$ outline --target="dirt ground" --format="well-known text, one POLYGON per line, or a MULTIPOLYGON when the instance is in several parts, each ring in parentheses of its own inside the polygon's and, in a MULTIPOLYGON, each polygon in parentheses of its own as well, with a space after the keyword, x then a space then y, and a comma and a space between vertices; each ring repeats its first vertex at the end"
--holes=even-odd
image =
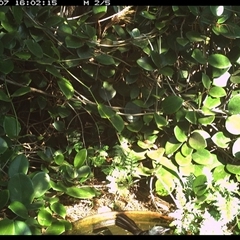
POLYGON ((109 190, 104 182, 94 186, 101 192, 100 196, 93 199, 86 199, 82 200, 74 199, 69 199, 63 202, 67 210, 67 219, 72 222, 76 221, 85 217, 100 213, 112 211, 149 211, 158 212, 162 214, 166 214, 172 211, 174 205, 161 198, 155 194, 151 194, 147 188, 135 189, 130 190, 128 195, 124 197, 118 196, 109 192, 109 190))

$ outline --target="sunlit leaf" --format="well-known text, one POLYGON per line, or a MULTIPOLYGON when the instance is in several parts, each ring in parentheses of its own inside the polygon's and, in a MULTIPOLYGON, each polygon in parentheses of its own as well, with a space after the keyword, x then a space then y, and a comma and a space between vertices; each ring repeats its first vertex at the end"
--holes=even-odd
POLYGON ((230 99, 227 105, 227 106, 229 113, 234 115, 235 114, 240 114, 240 94, 236 95, 230 99))
POLYGON ((47 173, 43 172, 38 172, 33 176, 32 181, 34 189, 34 197, 37 198, 45 194, 50 188, 50 177, 47 173))
POLYGON ((59 87, 67 99, 71 99, 72 98, 74 93, 74 89, 70 81, 65 78, 61 78, 61 80, 58 80, 57 83, 59 87))
POLYGON ((228 58, 224 55, 220 54, 213 54, 209 56, 208 61, 210 65, 216 68, 223 69, 231 67, 231 63, 228 58))
POLYGON ((230 116, 226 119, 225 126, 228 132, 234 135, 239 135, 240 133, 240 115, 233 115, 231 116, 230 116))
POLYGON ((28 210, 25 206, 25 205, 18 201, 15 201, 11 203, 8 207, 10 210, 18 216, 24 219, 28 218, 28 210))
POLYGON ((84 147, 84 149, 82 149, 75 155, 74 159, 74 163, 73 163, 75 168, 80 168, 85 162, 87 158, 87 151, 84 147))

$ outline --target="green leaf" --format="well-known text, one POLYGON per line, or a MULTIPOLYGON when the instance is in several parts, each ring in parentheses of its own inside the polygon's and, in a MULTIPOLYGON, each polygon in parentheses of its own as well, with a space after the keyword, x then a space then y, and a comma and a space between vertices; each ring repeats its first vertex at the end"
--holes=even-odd
POLYGON ((0 209, 3 209, 5 207, 9 200, 9 190, 0 190, 0 209))
POLYGON ((2 154, 8 149, 8 145, 6 141, 2 138, 0 136, 0 154, 2 154))
POLYGON ((45 24, 43 25, 46 26, 48 28, 52 27, 57 26, 64 21, 64 18, 59 16, 53 15, 55 16, 49 16, 46 20, 45 24))
POLYGON ((98 63, 99 62, 100 64, 107 65, 114 65, 116 64, 115 61, 112 56, 105 54, 101 54, 103 55, 98 55, 95 57, 98 63))
POLYGON ((198 118, 198 122, 204 126, 210 125, 214 120, 215 118, 214 114, 213 116, 209 116, 198 118))
POLYGON ((236 114, 240 114, 240 94, 239 94, 237 95, 236 95, 230 99, 227 106, 229 113, 233 115, 236 114))
POLYGON ((181 147, 182 143, 179 143, 175 138, 171 138, 166 142, 165 147, 165 151, 166 155, 169 155, 174 153, 175 152, 181 147))
POLYGON ((43 56, 43 51, 40 45, 36 42, 30 39, 26 39, 28 40, 25 40, 25 44, 26 44, 29 51, 34 55, 39 58, 42 58, 43 56))
POLYGON ((163 100, 162 105, 162 106, 164 113, 168 114, 172 114, 176 112, 182 107, 183 99, 177 96, 173 95, 167 97, 163 100))
POLYGON ((160 69, 159 72, 161 74, 165 76, 170 76, 171 78, 174 72, 172 68, 170 67, 164 67, 160 69))
POLYGON ((131 122, 131 123, 127 125, 127 129, 132 132, 138 132, 142 129, 143 125, 143 122, 141 121, 133 121, 135 122, 131 122))
POLYGON ((51 213, 47 210, 43 209, 39 209, 41 210, 39 211, 37 217, 38 222, 41 226, 48 227, 46 226, 51 226, 53 218, 51 213))
POLYGON ((161 70, 162 65, 161 62, 162 64, 162 59, 160 54, 154 51, 151 51, 150 55, 153 62, 159 70, 160 68, 161 70))
POLYGON ((218 69, 223 69, 231 67, 232 64, 231 63, 227 57, 221 54, 213 54, 209 56, 208 61, 210 65, 218 69))
POLYGON ((203 165, 209 165, 213 163, 211 154, 208 150, 204 149, 198 149, 197 151, 192 154, 192 159, 197 163, 203 165))
POLYGON ((22 203, 18 201, 15 201, 11 203, 8 207, 10 210, 18 216, 24 219, 28 218, 28 211, 24 204, 22 204, 22 203))
POLYGON ((198 132, 193 132, 190 136, 188 140, 188 142, 189 146, 196 150, 205 148, 207 145, 205 138, 198 132))
POLYGON ((37 198, 43 196, 50 188, 50 178, 48 174, 44 172, 39 172, 35 174, 32 179, 32 183, 34 188, 34 197, 37 198))
POLYGON ((221 16, 223 14, 224 10, 224 6, 210 6, 210 9, 213 15, 215 15, 217 17, 221 16))
POLYGON ((189 40, 191 42, 200 42, 205 40, 205 37, 200 34, 199 32, 195 31, 188 31, 186 34, 186 36, 189 40))
POLYGON ((8 96, 4 91, 0 89, 0 100, 6 102, 10 102, 11 100, 8 96))
POLYGON ((119 133, 123 131, 122 130, 124 129, 125 124, 121 116, 117 114, 112 116, 109 118, 109 119, 112 124, 119 133))
POLYGON ((227 164, 226 167, 227 171, 233 174, 240 175, 240 166, 239 165, 227 164))
POLYGON ((17 156, 16 156, 10 164, 8 171, 8 174, 10 178, 12 177, 16 174, 20 173, 27 174, 29 166, 29 162, 25 155, 21 154, 17 156))
POLYGON ((63 223, 60 221, 55 221, 57 222, 52 222, 52 224, 51 225, 47 227, 45 234, 48 235, 60 235, 65 231, 65 227, 64 223, 63 223))
POLYGON ((83 46, 84 44, 84 43, 80 38, 72 36, 68 35, 70 36, 66 36, 65 41, 66 45, 68 48, 72 48, 75 49, 83 46))
POLYGON ((192 156, 190 155, 184 156, 180 153, 182 152, 177 152, 175 155, 175 160, 179 166, 185 166, 190 165, 192 160, 192 156))
POLYGON ((22 173, 18 173, 20 174, 16 174, 11 178, 10 179, 8 183, 8 189, 10 194, 10 198, 11 202, 18 201, 22 203, 26 206, 27 206, 33 201, 34 195, 34 191, 33 184, 30 178, 26 175, 22 173))
POLYGON ((87 158, 87 151, 84 147, 84 149, 82 149, 75 155, 74 162, 74 167, 78 169, 79 168, 84 164, 87 158))
POLYGON ((147 11, 142 11, 141 14, 144 18, 151 20, 155 20, 156 18, 155 14, 151 14, 147 11))
POLYGON ((79 179, 82 178, 80 181, 81 182, 85 181, 85 180, 91 173, 92 172, 90 167, 85 165, 86 166, 82 166, 78 169, 77 170, 78 177, 79 179))
POLYGON ((234 135, 239 135, 240 133, 240 115, 233 115, 228 117, 227 118, 225 124, 225 126, 228 132, 234 135))
POLYGON ((105 5, 101 6, 93 6, 92 10, 94 14, 105 13, 107 12, 107 6, 103 6, 105 5))
POLYGON ((113 85, 105 81, 104 81, 102 86, 103 87, 99 88, 99 94, 104 101, 108 101, 114 98, 116 94, 116 90, 113 87, 113 85))
POLYGON ((204 175, 200 175, 194 179, 193 184, 193 189, 194 193, 198 196, 202 196, 207 190, 208 186, 207 185, 207 177, 204 175))
POLYGON ((8 59, 6 60, 0 60, 0 72, 2 72, 4 74, 8 74, 13 71, 14 67, 14 64, 12 60, 8 59))
POLYGON ((22 21, 23 16, 23 12, 22 8, 20 8, 17 6, 13 6, 12 9, 12 13, 14 17, 15 22, 18 24, 20 24, 22 21))
POLYGON ((52 124, 57 131, 61 132, 65 130, 65 122, 63 121, 56 120, 56 122, 55 120, 53 124, 52 124))
POLYGON ((13 117, 7 116, 5 116, 4 119, 3 123, 3 127, 5 132, 10 138, 14 138, 18 137, 19 134, 21 130, 21 126, 17 119, 13 117))
POLYGON ((194 49, 192 55, 191 55, 195 60, 201 64, 205 64, 206 63, 206 59, 203 54, 201 50, 199 49, 194 49))
POLYGON ((14 220, 16 221, 14 221, 15 235, 32 235, 32 232, 30 228, 25 222, 21 221, 14 220))
POLYGON ((97 105, 97 108, 99 113, 102 119, 103 118, 110 118, 116 114, 116 112, 110 107, 100 103, 100 104, 97 105))
POLYGON ((181 152, 186 158, 187 156, 192 154, 193 150, 191 147, 189 147, 187 143, 184 143, 181 148, 181 152))
POLYGON ((50 207, 53 212, 57 214, 63 218, 67 217, 66 216, 66 209, 64 205, 62 203, 58 202, 54 202, 50 207))
POLYGON ((22 96, 30 92, 31 91, 30 87, 22 87, 18 89, 10 96, 13 97, 17 97, 22 96))
POLYGON ((231 138, 227 137, 224 133, 220 131, 220 132, 215 133, 212 137, 212 140, 218 147, 226 149, 229 145, 231 141, 231 138))
POLYGON ((143 58, 139 58, 137 61, 137 64, 142 68, 145 70, 149 71, 153 71, 157 68, 155 66, 154 68, 154 63, 152 61, 150 57, 141 57, 143 58))
POLYGON ((174 127, 174 134, 176 138, 179 142, 185 142, 187 140, 187 136, 184 130, 182 129, 177 125, 174 127))
POLYGON ((166 126, 168 123, 166 119, 167 118, 165 118, 162 116, 155 112, 154 113, 154 119, 156 124, 159 129, 162 129, 162 127, 166 126))
POLYGON ((96 192, 94 188, 90 187, 68 187, 65 193, 70 196, 75 198, 84 199, 90 199, 96 196, 96 192))
POLYGON ((187 111, 185 118, 191 123, 193 124, 197 124, 197 113, 194 111, 187 111))
POLYGON ((232 176, 228 173, 227 172, 225 168, 225 165, 220 165, 216 167, 213 171, 213 178, 215 181, 226 178, 232 176))
POLYGON ((4 220, 0 220, 0 235, 14 235, 15 233, 14 221, 9 219, 2 219, 4 220))
POLYGON ((55 66, 48 65, 47 67, 46 65, 46 71, 50 73, 54 76, 60 78, 62 78, 62 76, 58 70, 57 70, 55 66))
POLYGON ((209 94, 213 97, 218 97, 216 98, 226 96, 226 92, 224 88, 216 86, 215 86, 211 88, 210 87, 209 94))
POLYGON ((165 149, 160 147, 161 148, 159 148, 156 150, 151 150, 147 152, 147 156, 151 159, 156 161, 159 162, 163 156, 165 151, 165 149))
POLYGON ((72 98, 74 94, 74 89, 70 81, 65 78, 61 78, 61 80, 58 80, 57 83, 59 87, 65 96, 68 100, 72 98))

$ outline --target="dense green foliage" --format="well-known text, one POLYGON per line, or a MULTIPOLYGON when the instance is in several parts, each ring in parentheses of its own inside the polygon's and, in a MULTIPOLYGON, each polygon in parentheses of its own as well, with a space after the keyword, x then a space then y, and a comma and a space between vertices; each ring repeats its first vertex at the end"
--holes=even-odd
POLYGON ((125 7, 111 6, 68 7, 68 13, 61 7, 0 7, 0 83, 0 211, 5 217, 0 222, 0 234, 60 234, 71 228, 71 224, 65 219, 66 211, 59 198, 62 194, 81 199, 97 197, 99 193, 89 182, 100 170, 108 181, 109 192, 126 195, 135 180, 151 180, 150 188, 160 196, 172 196, 179 210, 190 210, 181 219, 182 225, 177 221, 178 233, 189 232, 196 234, 202 233, 197 224, 204 220, 203 212, 209 214, 224 227, 231 227, 231 233, 238 233, 238 215, 240 208, 240 202, 238 198, 238 183, 240 179, 240 93, 239 89, 240 77, 240 6, 160 6, 156 7, 144 6, 125 7), (197 229, 188 229, 190 218, 197 229), (222 199, 225 209, 219 204, 218 199, 222 199))

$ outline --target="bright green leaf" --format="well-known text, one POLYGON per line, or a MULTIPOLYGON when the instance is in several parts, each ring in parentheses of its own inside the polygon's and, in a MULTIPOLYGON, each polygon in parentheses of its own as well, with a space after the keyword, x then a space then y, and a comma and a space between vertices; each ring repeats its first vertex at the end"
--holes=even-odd
POLYGON ((62 203, 58 202, 54 202, 50 207, 53 212, 57 214, 63 218, 67 217, 66 216, 66 209, 64 205, 62 203))
POLYGON ((61 80, 58 80, 57 83, 59 87, 65 96, 68 100, 72 98, 74 93, 74 89, 70 81, 65 78, 61 78, 61 80))
POLYGON ((231 141, 231 139, 229 137, 225 136, 225 134, 224 133, 220 131, 220 132, 215 133, 212 137, 212 140, 218 147, 226 149, 224 148, 227 148, 231 141))
POLYGON ((235 140, 232 147, 232 154, 235 158, 240 159, 240 138, 239 138, 235 140))
POLYGON ((236 114, 240 114, 240 94, 239 94, 237 95, 236 95, 230 99, 227 106, 229 113, 233 115, 236 114))
POLYGON ((193 185, 193 189, 194 193, 198 196, 202 196, 207 190, 208 186, 207 185, 207 177, 204 175, 199 175, 198 178, 197 176, 195 180, 194 178, 193 185))
POLYGON ((190 136, 188 140, 188 143, 191 148, 192 146, 192 148, 197 150, 198 149, 202 149, 206 147, 207 145, 205 138, 199 133, 197 132, 193 132, 190 136))
POLYGON ((197 151, 192 154, 192 159, 197 163, 201 165, 211 165, 212 163, 212 158, 211 154, 208 150, 204 149, 198 149, 197 151))
POLYGON ((50 178, 48 174, 44 172, 38 172, 33 176, 32 181, 34 189, 34 197, 37 198, 43 196, 50 188, 50 178))
POLYGON ((14 221, 7 218, 5 219, 0 220, 0 235, 14 235, 15 233, 14 221))
POLYGON ((55 221, 57 222, 52 222, 52 224, 46 228, 46 230, 45 234, 48 235, 60 235, 65 231, 65 227, 64 223, 63 223, 60 221, 55 221))
POLYGON ((216 86, 215 86, 211 88, 210 87, 209 94, 210 95, 213 97, 221 97, 226 96, 226 92, 224 88, 216 86))
POLYGON ((231 67, 231 63, 228 58, 224 55, 220 54, 213 54, 209 56, 208 61, 210 65, 218 69, 223 69, 231 67))
POLYGON ((14 221, 15 235, 32 235, 32 232, 30 228, 25 222, 16 220, 14 221))
POLYGON ((227 118, 225 124, 225 126, 228 132, 234 135, 239 135, 240 133, 240 115, 233 115, 228 117, 227 118))
POLYGON ((96 196, 96 192, 94 188, 90 187, 68 187, 66 191, 66 194, 70 196, 75 198, 86 199, 90 199, 96 196))
POLYGON ((25 206, 25 205, 18 201, 15 201, 11 203, 8 207, 10 210, 18 216, 24 219, 28 218, 28 210, 25 206))
POLYGON ((173 153, 175 152, 181 147, 182 143, 178 142, 175 138, 173 138, 169 139, 166 143, 165 148, 166 153, 165 151, 166 155, 174 154, 173 153))
POLYGON ((51 213, 50 215, 50 212, 44 209, 41 209, 38 213, 37 218, 38 222, 41 226, 48 227, 46 226, 51 226, 53 218, 51 213))
POLYGON ((78 169, 79 168, 84 164, 87 158, 87 151, 84 147, 84 149, 82 149, 75 155, 74 162, 74 167, 78 169))

